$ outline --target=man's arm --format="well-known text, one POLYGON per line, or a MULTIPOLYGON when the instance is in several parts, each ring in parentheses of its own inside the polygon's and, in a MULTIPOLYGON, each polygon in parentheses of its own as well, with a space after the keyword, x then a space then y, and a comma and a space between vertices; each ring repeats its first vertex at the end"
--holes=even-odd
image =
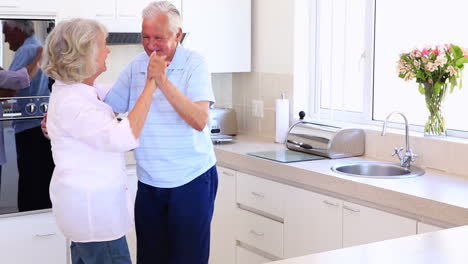
POLYGON ((22 68, 21 70, 15 71, 1 70, 0 73, 0 88, 6 89, 17 90, 25 88, 29 86, 30 85, 30 81, 27 69, 26 68, 22 68))
POLYGON ((152 61, 149 65, 148 72, 155 81, 157 86, 162 92, 168 101, 183 120, 193 128, 201 132, 207 125, 209 118, 209 111, 210 101, 197 101, 195 102, 178 90, 168 79, 166 75, 166 71, 167 63, 164 57, 160 57, 152 61))
POLYGON ((37 55, 29 65, 20 69, 15 71, 3 70, 3 67, 0 71, 0 88, 4 89, 19 90, 30 86, 30 81, 34 78, 37 73, 39 69, 39 63, 42 57, 42 46, 37 49, 37 55))

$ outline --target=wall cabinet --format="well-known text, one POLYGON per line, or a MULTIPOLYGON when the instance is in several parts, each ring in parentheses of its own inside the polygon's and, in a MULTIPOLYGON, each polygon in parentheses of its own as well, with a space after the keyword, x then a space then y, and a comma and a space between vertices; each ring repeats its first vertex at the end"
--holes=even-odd
MULTIPOLYGON (((136 0, 132 1, 116 0, 103 0, 99 1, 87 0, 73 2, 61 1, 59 5, 58 16, 58 20, 63 20, 75 17, 84 17, 97 20, 103 23, 107 28, 109 32, 141 32, 142 10, 151 2, 147 0, 136 0)), ((181 0, 171 0, 179 9, 181 8, 181 0)))
POLYGON ((218 166, 218 188, 215 203, 215 208, 211 226, 210 253, 209 264, 236 264, 236 255, 235 248, 236 246, 235 233, 236 215, 236 171, 221 167, 218 166))
POLYGON ((184 46, 197 51, 201 53, 207 60, 210 71, 216 73, 241 72, 251 72, 251 0, 199 0, 195 1, 191 0, 184 0, 182 4, 183 6, 183 30, 189 34, 184 42, 184 46))
MULTIPOLYGON (((235 1, 229 0, 172 0, 173 4, 182 12, 183 32, 188 33, 183 45, 200 53, 206 58, 210 72, 216 73, 239 72, 250 72, 251 68, 251 0, 239 0, 235 1)), ((141 13, 143 9, 150 2, 146 0, 136 0, 132 1, 120 0, 103 0, 99 1, 87 0, 80 1, 58 1, 58 21, 74 17, 85 17, 99 20, 107 27, 110 32, 141 32, 141 13)), ((19 0, 29 2, 30 0, 19 0)))
POLYGON ((39 1, 31 0, 0 0, 0 14, 6 16, 17 17, 32 16, 37 17, 44 16, 51 17, 55 16, 58 9, 59 0, 43 0, 39 1))
POLYGON ((29 264, 34 263, 61 264, 67 263, 68 243, 56 225, 55 220, 51 212, 20 216, 0 218, 0 237, 1 263, 29 264))

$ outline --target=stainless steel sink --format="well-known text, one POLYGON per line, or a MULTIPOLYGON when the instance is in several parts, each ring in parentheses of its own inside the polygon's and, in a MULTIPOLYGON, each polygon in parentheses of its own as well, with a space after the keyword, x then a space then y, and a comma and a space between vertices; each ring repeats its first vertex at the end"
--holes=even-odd
POLYGON ((425 171, 419 167, 413 166, 409 168, 405 168, 396 163, 373 161, 353 161, 349 162, 340 162, 335 164, 331 169, 335 172, 351 176, 385 179, 394 178, 403 178, 414 177, 423 175, 425 171))

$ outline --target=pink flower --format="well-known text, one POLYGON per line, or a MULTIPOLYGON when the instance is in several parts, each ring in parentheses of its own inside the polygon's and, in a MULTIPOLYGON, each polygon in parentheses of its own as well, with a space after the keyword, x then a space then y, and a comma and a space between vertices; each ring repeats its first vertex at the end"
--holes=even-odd
POLYGON ((425 70, 430 71, 428 72, 433 72, 437 67, 437 65, 435 63, 429 62, 425 65, 425 70))
POLYGON ((468 49, 464 48, 462 48, 463 52, 463 57, 468 57, 468 49))
POLYGON ((449 76, 453 76, 457 74, 457 73, 454 67, 452 66, 448 66, 446 70, 446 72, 447 72, 451 75, 449 76))
POLYGON ((427 56, 429 54, 429 50, 426 48, 425 47, 421 53, 422 56, 427 56))

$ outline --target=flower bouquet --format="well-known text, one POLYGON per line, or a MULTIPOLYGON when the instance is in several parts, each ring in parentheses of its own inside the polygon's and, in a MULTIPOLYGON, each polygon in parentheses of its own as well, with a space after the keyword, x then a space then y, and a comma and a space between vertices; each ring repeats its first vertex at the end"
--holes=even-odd
POLYGON ((397 69, 400 78, 402 78, 406 81, 412 81, 414 78, 419 85, 419 92, 425 96, 426 106, 429 111, 429 117, 424 129, 425 135, 435 136, 446 135, 446 130, 445 121, 441 111, 442 103, 447 93, 452 93, 456 86, 462 89, 462 71, 464 67, 464 63, 468 63, 468 50, 453 44, 447 44, 443 46, 437 46, 420 50, 416 49, 408 53, 401 54, 398 62, 397 69))

